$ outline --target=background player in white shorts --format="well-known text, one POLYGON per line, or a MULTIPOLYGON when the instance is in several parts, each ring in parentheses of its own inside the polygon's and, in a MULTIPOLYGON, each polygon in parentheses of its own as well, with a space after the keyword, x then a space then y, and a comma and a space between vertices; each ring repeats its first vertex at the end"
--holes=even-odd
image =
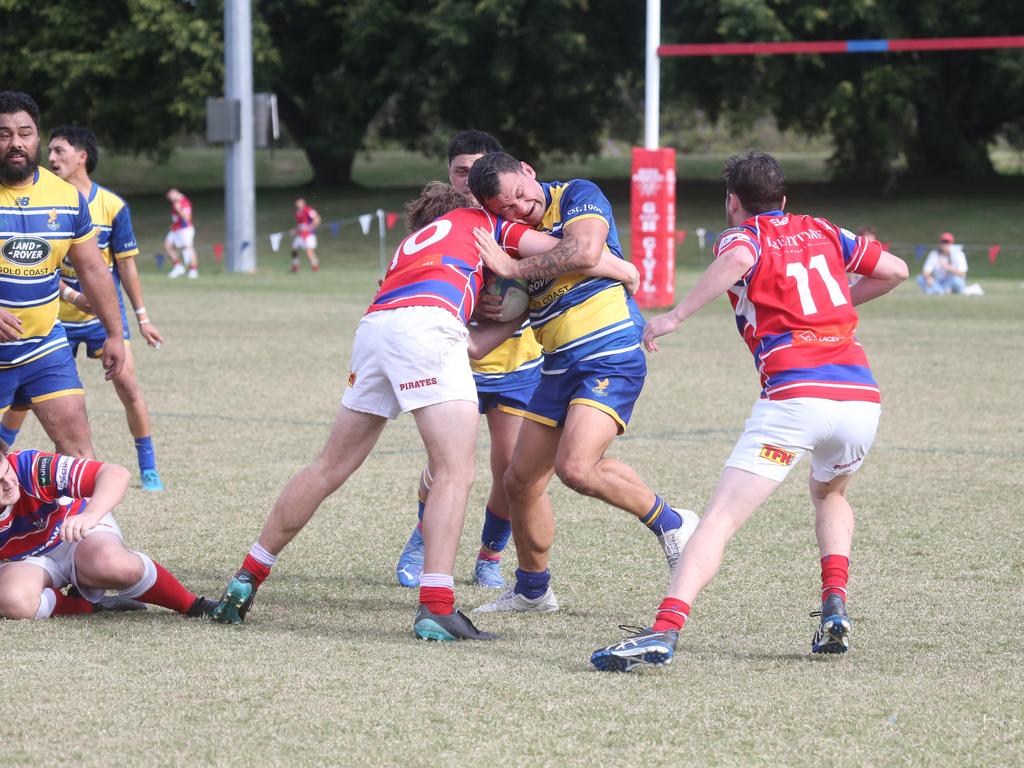
POLYGON ((305 199, 300 197, 294 201, 296 226, 291 231, 294 237, 291 250, 292 254, 291 273, 298 273, 300 266, 299 254, 304 251, 310 264, 312 272, 317 272, 319 268, 319 262, 315 252, 318 245, 316 231, 321 223, 321 218, 318 212, 306 203, 305 199))
POLYGON ((171 205, 171 226, 165 238, 164 247, 171 259, 173 266, 167 277, 176 278, 186 273, 190 279, 198 278, 198 261, 194 246, 195 232, 191 200, 174 187, 166 191, 166 198, 171 205))
POLYGON ((693 600, 718 570, 727 542, 779 485, 804 454, 813 456, 809 483, 822 568, 822 612, 811 650, 816 653, 842 653, 848 649, 849 623, 845 603, 854 516, 845 494, 851 475, 859 468, 874 439, 881 401, 865 355, 855 335, 858 318, 854 306, 887 293, 908 277, 907 265, 872 242, 833 225, 824 219, 785 213, 785 179, 780 165, 768 154, 753 152, 730 158, 725 167, 727 228, 716 240, 713 263, 677 308, 650 321, 643 337, 650 352, 659 349, 655 339, 670 332, 707 303, 728 293, 741 334, 754 354, 763 392, 730 458, 700 522, 686 546, 653 626, 633 637, 595 652, 590 660, 598 669, 626 671, 640 664, 663 664, 670 661, 693 600), (863 275, 856 285, 848 287, 847 272, 863 275))

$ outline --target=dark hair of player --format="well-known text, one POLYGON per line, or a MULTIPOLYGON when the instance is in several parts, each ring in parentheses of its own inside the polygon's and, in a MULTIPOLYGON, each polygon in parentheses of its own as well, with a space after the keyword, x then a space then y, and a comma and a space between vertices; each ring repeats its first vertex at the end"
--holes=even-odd
POLYGON ((405 219, 408 232, 414 232, 429 224, 437 218, 459 208, 474 207, 474 203, 464 195, 458 192, 449 184, 438 181, 431 181, 424 188, 418 198, 407 203, 405 209, 405 219))
POLYGON ((51 131, 50 139, 61 138, 76 149, 86 153, 86 167, 87 173, 92 174, 98 163, 98 151, 95 135, 87 128, 76 126, 64 125, 56 128, 51 131))
POLYGON ((507 173, 522 173, 522 163, 504 152, 496 152, 483 155, 472 165, 468 180, 469 188, 476 199, 482 202, 498 196, 501 190, 501 175, 507 173))
POLYGON ((0 114, 12 114, 20 111, 24 111, 29 114, 38 129, 40 112, 37 104, 32 97, 25 93, 16 91, 2 91, 0 94, 0 114))
POLYGON ((725 162, 721 177, 726 183, 727 193, 732 193, 737 195, 741 204, 746 211, 753 214, 779 209, 782 205, 786 190, 785 177, 781 167, 772 155, 751 150, 744 155, 734 155, 725 162))
POLYGON ((466 154, 485 154, 495 152, 502 152, 503 148, 496 138, 485 132, 477 130, 466 130, 455 135, 449 143, 447 153, 449 165, 456 156, 466 154))

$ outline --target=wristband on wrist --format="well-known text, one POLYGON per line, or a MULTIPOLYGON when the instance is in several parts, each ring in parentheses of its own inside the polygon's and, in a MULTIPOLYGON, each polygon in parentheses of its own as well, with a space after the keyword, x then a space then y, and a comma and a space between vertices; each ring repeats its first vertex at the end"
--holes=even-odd
POLYGON ((134 310, 134 311, 136 315, 141 315, 146 313, 146 308, 144 307, 139 307, 134 310))
POLYGON ((147 318, 148 319, 142 319, 138 320, 139 325, 148 324, 152 322, 147 318))

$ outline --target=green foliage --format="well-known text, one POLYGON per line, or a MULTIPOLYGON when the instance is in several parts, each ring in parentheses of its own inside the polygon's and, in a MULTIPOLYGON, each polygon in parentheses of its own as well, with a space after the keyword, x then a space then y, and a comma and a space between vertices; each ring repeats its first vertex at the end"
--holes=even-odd
POLYGON ((92 127, 104 144, 121 149, 159 153, 168 149, 172 139, 183 130, 199 130, 204 124, 205 97, 221 92, 223 50, 219 3, 209 0, 106 0, 102 3, 73 0, 3 0, 0 6, 4 21, 0 29, 0 79, 6 87, 28 92, 40 103, 44 124, 78 123, 92 127))

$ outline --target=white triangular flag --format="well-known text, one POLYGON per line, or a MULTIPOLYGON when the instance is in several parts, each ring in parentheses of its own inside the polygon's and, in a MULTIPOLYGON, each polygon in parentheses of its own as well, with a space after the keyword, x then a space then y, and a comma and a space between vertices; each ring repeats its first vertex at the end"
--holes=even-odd
POLYGON ((699 245, 700 250, 705 248, 706 230, 702 227, 700 227, 695 230, 698 237, 699 245))
POLYGON ((367 213, 359 216, 358 220, 364 236, 369 234, 370 228, 373 218, 373 213, 367 213))
POLYGON ((275 253, 279 251, 281 242, 284 234, 283 232, 270 233, 269 237, 271 244, 272 249, 275 253))

